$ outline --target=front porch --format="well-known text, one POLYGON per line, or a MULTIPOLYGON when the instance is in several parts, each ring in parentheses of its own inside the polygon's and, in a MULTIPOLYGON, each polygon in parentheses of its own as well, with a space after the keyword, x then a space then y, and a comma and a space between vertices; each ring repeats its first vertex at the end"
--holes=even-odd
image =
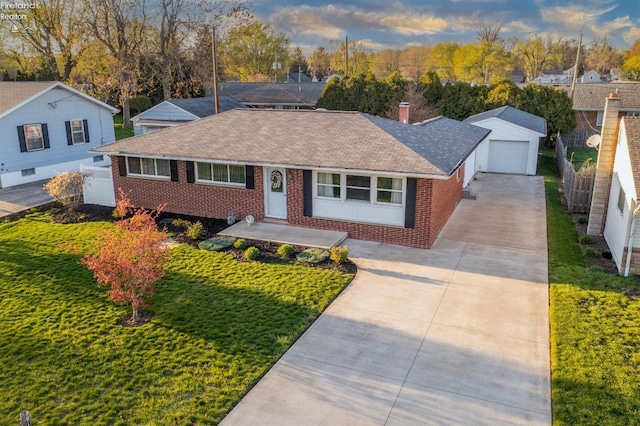
POLYGON ((342 243, 349 235, 345 232, 321 230, 261 222, 257 222, 250 226, 245 221, 241 221, 218 233, 218 235, 239 238, 272 242, 282 244, 286 243, 297 246, 321 248, 327 250, 342 243))

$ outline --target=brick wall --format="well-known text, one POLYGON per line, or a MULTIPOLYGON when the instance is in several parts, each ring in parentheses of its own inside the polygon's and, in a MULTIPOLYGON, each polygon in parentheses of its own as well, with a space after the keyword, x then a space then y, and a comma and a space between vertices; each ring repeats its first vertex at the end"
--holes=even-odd
POLYGON ((596 126, 597 116, 597 111, 576 111, 576 130, 592 130, 592 127, 600 131, 601 126, 596 126))
POLYGON ((290 170, 291 178, 287 181, 288 195, 288 220, 290 224, 298 226, 347 232, 353 238, 423 248, 430 248, 435 241, 437 233, 449 217, 462 195, 462 178, 458 183, 455 176, 447 181, 436 181, 428 179, 418 179, 416 193, 416 212, 414 228, 406 228, 395 226, 388 226, 309 217, 303 216, 303 181, 302 170, 290 170), (436 199, 432 198, 435 189, 436 199), (448 201, 446 197, 455 197, 448 201))
POLYGON ((134 205, 150 209, 155 208, 164 203, 168 203, 165 211, 174 213, 222 219, 226 219, 230 212, 234 212, 240 220, 250 213, 258 220, 262 220, 264 216, 263 173, 261 167, 255 167, 255 189, 247 189, 239 187, 193 183, 187 183, 186 166, 185 161, 178 161, 178 182, 134 177, 119 177, 117 157, 112 157, 112 168, 114 176, 114 188, 121 188, 126 192, 130 191, 130 198, 134 205))

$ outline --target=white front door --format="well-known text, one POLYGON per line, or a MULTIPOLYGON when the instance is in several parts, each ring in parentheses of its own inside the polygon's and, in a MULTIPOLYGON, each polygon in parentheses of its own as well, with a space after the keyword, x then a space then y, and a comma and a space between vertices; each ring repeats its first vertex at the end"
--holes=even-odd
POLYGON ((266 216, 275 218, 286 219, 287 215, 286 190, 286 170, 283 168, 273 168, 265 167, 265 194, 266 216))

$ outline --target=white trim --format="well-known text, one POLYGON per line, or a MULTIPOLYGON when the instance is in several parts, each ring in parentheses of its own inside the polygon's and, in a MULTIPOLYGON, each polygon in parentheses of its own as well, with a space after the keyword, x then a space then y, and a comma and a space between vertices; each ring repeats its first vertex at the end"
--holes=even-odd
POLYGON ((282 167, 263 167, 263 193, 264 195, 265 217, 280 219, 287 219, 288 202, 287 185, 287 169, 282 167), (270 204, 269 200, 270 188, 269 169, 282 171, 283 177, 282 181, 283 189, 282 193, 284 201, 284 215, 278 215, 270 214, 270 204))
MULTIPOLYGON (((179 107, 167 100, 164 100, 164 101, 142 112, 131 118, 131 122, 135 123, 139 120, 141 116, 147 113, 152 111, 157 108, 166 103, 169 104, 175 108, 188 114, 194 117, 194 120, 201 118, 190 112, 180 107, 179 107)), ((164 120, 162 121, 166 121, 168 120, 164 120)))
POLYGON ((239 187, 246 188, 246 169, 243 165, 237 164, 233 164, 221 162, 207 162, 201 161, 199 162, 194 162, 194 166, 195 182, 197 183, 217 185, 226 186, 239 187), (225 182, 213 180, 213 169, 212 172, 212 180, 201 179, 199 178, 198 167, 199 163, 203 164, 216 165, 222 165, 227 166, 227 176, 229 180, 225 182), (244 182, 240 183, 230 181, 231 173, 230 168, 228 167, 232 165, 237 166, 243 166, 243 170, 244 182))
POLYGON ((163 180, 171 180, 171 175, 170 160, 166 159, 158 159, 146 157, 127 156, 126 159, 127 173, 127 177, 134 177, 149 178, 163 180), (154 166, 155 174, 148 174, 142 173, 142 162, 140 162, 141 172, 139 173, 130 172, 129 161, 130 158, 137 158, 141 160, 146 159, 150 159, 154 160, 154 166), (158 173, 157 160, 165 161, 169 162, 169 175, 159 175, 158 173))

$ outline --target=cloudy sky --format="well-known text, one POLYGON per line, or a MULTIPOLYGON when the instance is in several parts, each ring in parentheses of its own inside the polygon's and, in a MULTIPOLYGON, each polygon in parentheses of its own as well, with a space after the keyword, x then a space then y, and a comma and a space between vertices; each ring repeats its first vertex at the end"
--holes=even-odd
POLYGON ((531 34, 543 35, 550 32, 572 39, 577 39, 582 30, 586 42, 605 36, 618 47, 628 49, 640 35, 640 0, 592 0, 572 1, 550 0, 375 0, 334 1, 282 0, 276 2, 264 0, 254 0, 255 15, 263 22, 268 22, 278 31, 288 36, 294 45, 302 47, 308 53, 320 45, 327 47, 330 39, 343 39, 348 35, 350 40, 358 40, 368 48, 375 51, 387 48, 400 48, 410 45, 434 44, 443 41, 471 42, 475 37, 474 25, 480 22, 499 22, 502 26, 502 36, 524 38, 531 34))

